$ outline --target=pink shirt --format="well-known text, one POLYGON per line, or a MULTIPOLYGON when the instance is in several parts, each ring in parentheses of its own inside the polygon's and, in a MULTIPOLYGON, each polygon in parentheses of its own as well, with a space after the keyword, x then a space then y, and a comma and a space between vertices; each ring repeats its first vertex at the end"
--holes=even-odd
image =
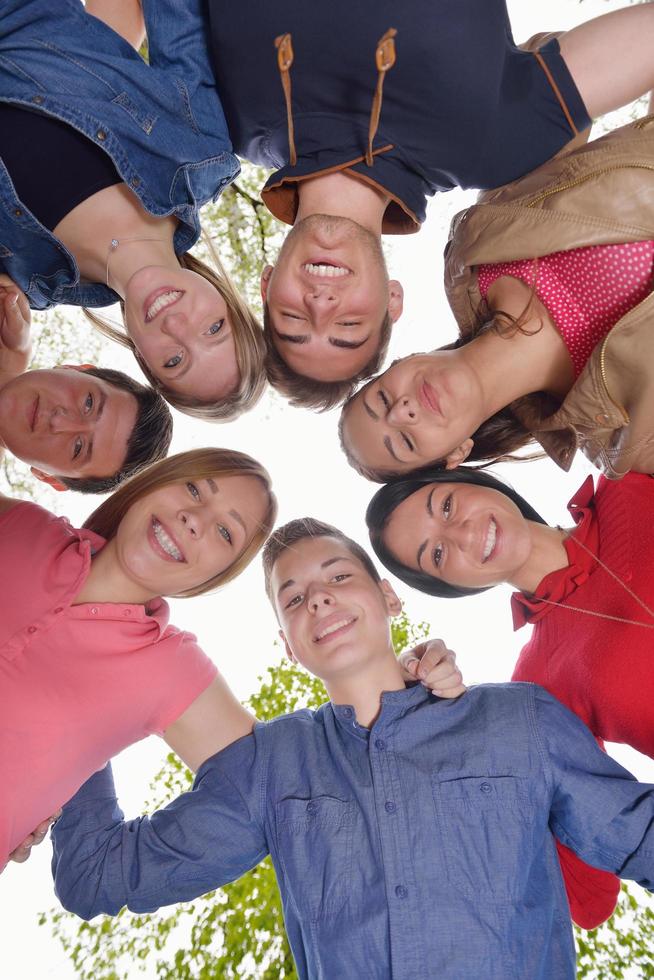
POLYGON ((562 336, 573 362, 574 373, 577 378, 595 346, 621 318, 651 292, 654 256, 654 241, 592 246, 554 253, 539 258, 482 265, 477 269, 480 294, 485 298, 492 283, 502 276, 512 276, 535 288, 536 295, 548 310, 562 336))
POLYGON ((92 553, 103 547, 104 540, 90 531, 74 529, 68 521, 25 501, 0 514, 0 568, 2 577, 0 635, 0 870, 11 851, 42 821, 69 799, 88 777, 122 749, 152 733, 161 734, 210 684, 218 671, 191 635, 168 625, 169 608, 163 599, 153 600, 150 616, 143 605, 107 604, 71 605, 89 573, 92 553))

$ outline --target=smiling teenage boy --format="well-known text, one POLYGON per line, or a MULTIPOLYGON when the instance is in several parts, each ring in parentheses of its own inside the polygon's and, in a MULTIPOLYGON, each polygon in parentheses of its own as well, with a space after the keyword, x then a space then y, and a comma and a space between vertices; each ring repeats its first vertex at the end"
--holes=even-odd
POLYGON ((29 465, 34 476, 58 490, 74 489, 86 493, 106 493, 144 466, 165 456, 172 438, 172 420, 170 412, 160 394, 118 371, 93 367, 89 365, 27 371, 31 352, 29 305, 25 296, 6 275, 0 275, 0 457, 5 449, 29 465))
POLYGON ((305 518, 275 531, 263 552, 266 584, 289 656, 323 679, 331 700, 316 711, 300 710, 263 725, 203 763, 193 789, 153 815, 126 823, 116 803, 110 768, 95 774, 65 809, 53 831, 56 890, 64 906, 88 918, 100 912, 116 913, 125 904, 137 912, 189 899, 240 876, 270 853, 277 873, 288 934, 300 978, 371 977, 404 980, 433 976, 506 980, 507 976, 572 978, 575 974, 574 944, 552 831, 587 859, 651 887, 654 882, 654 786, 641 785, 601 751, 581 722, 536 685, 518 684, 480 686, 452 701, 434 697, 420 685, 406 687, 391 645, 390 618, 401 606, 389 583, 381 580, 364 550, 331 526, 305 518))

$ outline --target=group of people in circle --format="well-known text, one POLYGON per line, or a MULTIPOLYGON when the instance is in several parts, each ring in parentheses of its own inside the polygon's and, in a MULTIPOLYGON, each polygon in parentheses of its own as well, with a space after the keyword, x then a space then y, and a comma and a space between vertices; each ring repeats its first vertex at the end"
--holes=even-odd
MULTIPOLYGON (((376 610, 385 631, 397 600, 360 547, 329 526, 309 518, 275 529, 276 503, 269 473, 246 453, 209 447, 169 456, 173 408, 197 418, 230 423, 255 405, 269 383, 293 404, 320 411, 339 406, 341 449, 361 477, 380 483, 365 514, 372 546, 382 565, 407 585, 439 598, 463 598, 507 581, 515 625, 534 624, 512 679, 540 684, 587 725, 597 740, 623 742, 654 758, 653 680, 649 631, 654 627, 653 534, 647 515, 654 493, 654 343, 650 329, 654 260, 654 115, 588 142, 591 120, 654 90, 654 5, 646 3, 614 11, 569 31, 514 44, 504 0, 342 4, 319 10, 314 5, 152 0, 124 4, 8 0, 0 13, 0 445, 55 489, 110 494, 78 529, 32 502, 0 496, 3 613, 0 619, 0 766, 5 794, 0 815, 0 862, 25 859, 65 802, 79 792, 55 827, 55 875, 61 899, 82 914, 156 905, 151 892, 111 891, 111 869, 81 867, 91 852, 79 835, 80 787, 119 750, 155 732, 195 771, 252 734, 253 722, 195 640, 170 624, 164 596, 191 597, 228 585, 263 548, 267 587, 290 656, 324 679, 336 716, 347 695, 363 730, 376 724, 381 694, 417 680, 453 704, 466 699, 451 653, 438 645, 351 675, 375 678, 366 702, 317 655, 376 610), (429 197, 457 186, 481 188, 477 202, 455 217, 445 249, 445 287, 459 333, 454 342, 383 365, 393 324, 402 314, 403 286, 388 276, 381 235, 419 232, 429 197), (272 215, 291 226, 275 263, 261 271, 262 324, 226 274, 214 241, 210 264, 194 256, 202 209, 239 174, 238 155, 271 171, 260 196, 272 215), (104 335, 132 351, 147 384, 111 368, 82 365, 30 370, 30 312, 77 304, 104 335), (540 449, 565 471, 581 451, 603 474, 586 480, 570 503, 570 527, 550 527, 523 496, 484 467, 516 458, 524 447, 540 449), (375 591, 351 602, 366 613, 348 614, 347 588, 375 591), (96 311, 120 303, 120 330, 96 311), (358 585, 337 562, 352 562, 368 584, 358 585), (75 897, 86 874, 95 896, 75 897)), ((609 917, 618 895, 617 871, 651 886, 654 874, 649 830, 640 837, 619 813, 623 851, 596 825, 586 847, 570 828, 579 814, 552 821, 572 919, 590 929, 609 917)), ((310 946, 304 919, 292 883, 287 925, 301 976, 365 975, 339 963, 325 932, 310 946)), ((544 964, 567 948, 559 973, 519 975, 571 976, 567 932, 541 949, 544 964)), ((450 976, 480 974, 471 950, 445 962, 450 976)), ((133 846, 119 819, 102 860, 133 846)), ((326 825, 353 826, 318 794, 326 825)), ((589 767, 622 780, 590 747, 589 767)), ((479 785, 491 797, 501 768, 479 785)), ((203 872, 190 890, 217 883, 203 872)))

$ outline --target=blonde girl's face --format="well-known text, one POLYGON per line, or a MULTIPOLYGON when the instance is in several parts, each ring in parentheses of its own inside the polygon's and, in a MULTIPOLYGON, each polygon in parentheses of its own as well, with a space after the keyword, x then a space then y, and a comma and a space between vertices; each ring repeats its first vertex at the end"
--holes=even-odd
POLYGON ((153 595, 175 595, 197 587, 228 569, 243 553, 264 521, 269 503, 268 491, 260 479, 253 476, 217 476, 207 478, 193 478, 157 489, 132 505, 120 524, 115 539, 115 553, 122 572, 141 589, 153 595))
POLYGON ((125 319, 129 335, 154 376, 167 388, 181 395, 193 396, 206 403, 219 402, 238 388, 240 377, 231 319, 225 300, 219 291, 203 276, 186 269, 171 270, 163 266, 148 266, 138 271, 128 282, 125 298, 125 319))

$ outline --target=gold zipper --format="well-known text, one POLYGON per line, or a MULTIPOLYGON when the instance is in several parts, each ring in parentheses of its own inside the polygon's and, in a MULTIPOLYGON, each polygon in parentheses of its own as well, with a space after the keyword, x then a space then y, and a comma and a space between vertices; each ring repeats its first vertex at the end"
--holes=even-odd
POLYGON ((625 164, 622 165, 607 167, 594 171, 583 176, 552 188, 545 191, 535 198, 525 206, 529 208, 538 204, 550 196, 577 186, 591 179, 616 170, 625 169, 644 169, 654 171, 654 165, 640 164, 625 164))

